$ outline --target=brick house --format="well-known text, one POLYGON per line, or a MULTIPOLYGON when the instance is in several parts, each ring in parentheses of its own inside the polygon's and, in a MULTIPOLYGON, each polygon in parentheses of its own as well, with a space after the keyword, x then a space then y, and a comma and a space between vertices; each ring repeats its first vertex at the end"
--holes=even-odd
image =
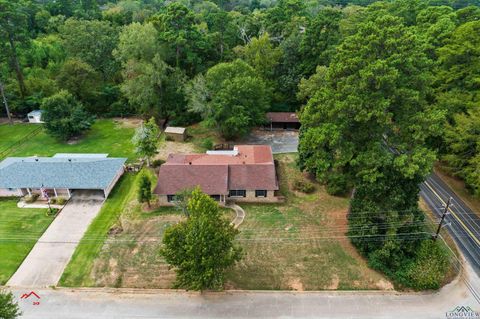
POLYGON ((160 167, 157 185, 154 192, 159 196, 160 205, 172 205, 175 200, 175 194, 185 189, 189 189, 199 186, 201 190, 219 202, 224 203, 228 200, 240 202, 276 202, 277 198, 274 192, 278 190, 278 182, 272 152, 270 146, 264 145, 238 145, 231 151, 209 151, 204 154, 171 154, 165 163, 160 167))

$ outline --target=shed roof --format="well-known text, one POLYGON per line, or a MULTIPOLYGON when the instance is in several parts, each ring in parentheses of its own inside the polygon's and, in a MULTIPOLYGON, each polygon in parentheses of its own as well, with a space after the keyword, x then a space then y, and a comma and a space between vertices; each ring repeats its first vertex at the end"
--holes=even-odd
POLYGON ((165 129, 165 133, 182 134, 184 134, 186 129, 183 127, 175 127, 169 126, 165 129))
POLYGON ((272 122, 295 123, 300 123, 299 119, 296 113, 294 112, 268 112, 266 115, 267 119, 272 122))
POLYGON ((34 110, 30 112, 26 115, 29 116, 39 116, 44 112, 41 110, 34 110))
POLYGON ((104 189, 108 187, 114 179, 118 172, 124 165, 126 158, 78 158, 56 157, 10 157, 0 163, 0 188, 41 188, 39 187, 52 188, 87 189, 104 189))

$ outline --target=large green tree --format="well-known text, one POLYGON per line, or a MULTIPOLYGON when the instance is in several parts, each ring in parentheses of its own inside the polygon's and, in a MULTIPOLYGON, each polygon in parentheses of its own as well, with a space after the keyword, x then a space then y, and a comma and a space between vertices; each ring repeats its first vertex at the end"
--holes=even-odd
POLYGON ((467 186, 476 196, 480 197, 480 104, 463 113, 453 115, 453 123, 447 126, 445 137, 447 148, 447 153, 444 157, 448 164, 447 166, 454 175, 462 177, 464 179, 467 186))
POLYGON ((305 28, 305 33, 302 39, 300 50, 302 54, 302 68, 305 75, 310 75, 314 72, 317 65, 328 65, 334 54, 336 45, 340 42, 341 38, 340 27, 340 21, 342 17, 342 12, 340 9, 326 8, 320 11, 314 18, 309 21, 305 28))
POLYGON ((266 33, 258 37, 252 38, 250 42, 245 46, 239 49, 239 53, 240 57, 253 67, 256 72, 260 76, 266 81, 272 81, 274 76, 275 67, 279 64, 282 53, 281 49, 274 46, 268 33, 266 33))
POLYGON ((59 87, 68 91, 73 94, 76 98, 84 104, 90 112, 100 114, 106 110, 104 109, 95 109, 99 86, 98 84, 101 83, 101 77, 97 71, 90 65, 78 58, 74 58, 66 61, 60 69, 56 79, 59 87))
POLYGON ((11 67, 15 72, 21 97, 25 97, 27 93, 27 90, 25 85, 23 71, 21 65, 17 46, 20 41, 25 41, 26 39, 28 15, 26 11, 25 2, 21 1, 16 1, 0 0, 0 46, 5 48, 1 54, 7 53, 11 67))
POLYGON ((131 104, 137 109, 138 113, 148 116, 156 116, 176 120, 178 124, 188 124, 191 119, 196 119, 195 115, 185 112, 186 104, 184 89, 186 81, 184 72, 178 68, 174 68, 166 63, 164 57, 165 53, 158 39, 159 35, 152 23, 142 24, 134 23, 128 26, 124 27, 119 37, 119 43, 113 54, 122 66, 122 73, 124 80, 120 87, 123 94, 131 104))
POLYGON ((143 124, 138 128, 137 128, 133 137, 132 141, 136 148, 136 153, 141 156, 145 157, 148 166, 150 166, 150 160, 157 152, 158 141, 159 135, 159 129, 153 116, 150 120, 143 124))
POLYGON ((325 81, 309 101, 301 114, 302 127, 299 147, 301 167, 316 174, 320 180, 327 181, 331 175, 345 174, 351 178, 359 178, 373 181, 382 174, 380 168, 386 163, 392 162, 397 171, 405 177, 423 176, 430 172, 432 163, 435 158, 435 152, 429 148, 427 141, 429 137, 439 134, 443 113, 431 105, 431 87, 432 77, 430 73, 431 63, 422 51, 419 40, 414 33, 403 25, 400 19, 386 15, 361 24, 357 33, 347 38, 339 47, 336 55, 327 71, 325 81))
POLYGON ((459 26, 453 33, 445 46, 438 49, 438 54, 439 70, 437 75, 438 87, 438 101, 440 106, 448 110, 449 115, 460 112, 464 112, 476 105, 480 103, 479 79, 480 75, 480 21, 472 21, 459 26))
POLYGON ((163 239, 164 247, 161 251, 167 262, 177 272, 175 287, 194 290, 222 289, 224 283, 226 270, 240 260, 241 254, 241 249, 233 243, 238 232, 222 215, 216 202, 197 188, 189 196, 187 208, 189 217, 185 220, 168 228, 165 232, 163 239))
POLYGON ((72 94, 65 90, 62 90, 57 93, 44 99, 40 108, 43 110, 42 119, 45 123, 45 128, 50 135, 66 141, 73 137, 76 137, 80 135, 90 128, 93 123, 94 118, 86 112, 82 104, 76 100, 72 94))
POLYGON ((221 63, 209 69, 206 75, 206 84, 210 97, 207 108, 210 110, 211 117, 207 118, 216 125, 220 133, 228 139, 238 138, 248 133, 253 126, 263 123, 266 111, 269 105, 269 94, 264 82, 256 73, 254 69, 242 60, 236 60, 229 63, 221 63))
POLYGON ((103 74, 105 79, 112 78, 118 68, 115 61, 112 56, 112 50, 116 47, 118 39, 118 30, 107 21, 90 20, 84 20, 69 18, 59 29, 60 36, 63 40, 63 43, 69 57, 76 57, 81 59, 103 74))
POLYGON ((181 68, 189 74, 195 74, 197 70, 202 70, 202 66, 206 63, 206 52, 208 51, 210 44, 199 30, 195 22, 195 15, 188 7, 178 2, 172 2, 165 7, 162 12, 153 18, 152 20, 159 32, 159 37, 164 45, 169 48, 169 56, 173 57, 171 64, 181 68))
MULTIPOLYGON (((325 74, 319 69, 321 81, 311 81, 319 86, 301 114, 302 124, 299 149, 301 167, 315 174, 321 180, 327 183, 327 189, 332 193, 339 193, 352 183, 355 187, 349 218, 349 234, 357 248, 367 257, 371 266, 388 274, 397 283, 417 288, 424 278, 412 277, 411 265, 417 262, 416 250, 427 237, 424 231, 423 214, 418 207, 419 184, 430 171, 436 156, 429 144, 429 139, 440 134, 445 114, 436 108, 433 102, 431 85, 433 78, 430 72, 432 64, 422 49, 422 41, 408 28, 403 25, 402 19, 388 15, 382 15, 377 17, 371 17, 361 24, 357 32, 342 43, 325 74)), ((306 90, 306 95, 312 95, 311 87, 306 90)), ((433 287, 441 281, 442 277, 435 280, 433 287)))

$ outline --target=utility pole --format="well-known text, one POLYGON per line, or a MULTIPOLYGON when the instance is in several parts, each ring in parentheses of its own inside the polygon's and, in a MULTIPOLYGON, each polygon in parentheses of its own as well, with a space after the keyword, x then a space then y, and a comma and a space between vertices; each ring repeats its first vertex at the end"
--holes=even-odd
POLYGON ((435 241, 437 240, 438 236, 443 224, 445 218, 448 212, 448 211, 451 201, 452 198, 450 196, 447 202, 444 210, 439 224, 435 235, 433 239, 435 241))
POLYGON ((4 93, 4 87, 2 82, 0 82, 0 93, 2 96, 3 100, 3 104, 4 104, 8 119, 10 124, 13 124, 13 120, 12 120, 8 105, 8 103, 6 97, 4 93))

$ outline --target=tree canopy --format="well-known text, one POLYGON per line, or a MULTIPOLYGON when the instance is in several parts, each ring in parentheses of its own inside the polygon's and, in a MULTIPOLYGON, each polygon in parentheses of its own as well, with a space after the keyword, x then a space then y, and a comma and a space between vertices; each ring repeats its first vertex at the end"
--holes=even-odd
POLYGON ((44 99, 42 105, 42 119, 45 123, 45 129, 53 136, 66 141, 83 133, 90 128, 93 123, 94 118, 86 112, 82 104, 76 100, 74 96, 66 90, 63 90, 50 97, 44 99))
POLYGON ((217 290, 222 289, 225 277, 225 271, 241 258, 241 249, 235 245, 233 241, 238 231, 223 218, 218 208, 218 204, 209 196, 203 193, 198 188, 193 190, 188 198, 187 208, 188 212, 188 219, 170 227, 164 233, 163 242, 165 246, 161 251, 166 260, 175 270, 177 275, 175 287, 194 290, 203 290, 210 289, 217 290))

